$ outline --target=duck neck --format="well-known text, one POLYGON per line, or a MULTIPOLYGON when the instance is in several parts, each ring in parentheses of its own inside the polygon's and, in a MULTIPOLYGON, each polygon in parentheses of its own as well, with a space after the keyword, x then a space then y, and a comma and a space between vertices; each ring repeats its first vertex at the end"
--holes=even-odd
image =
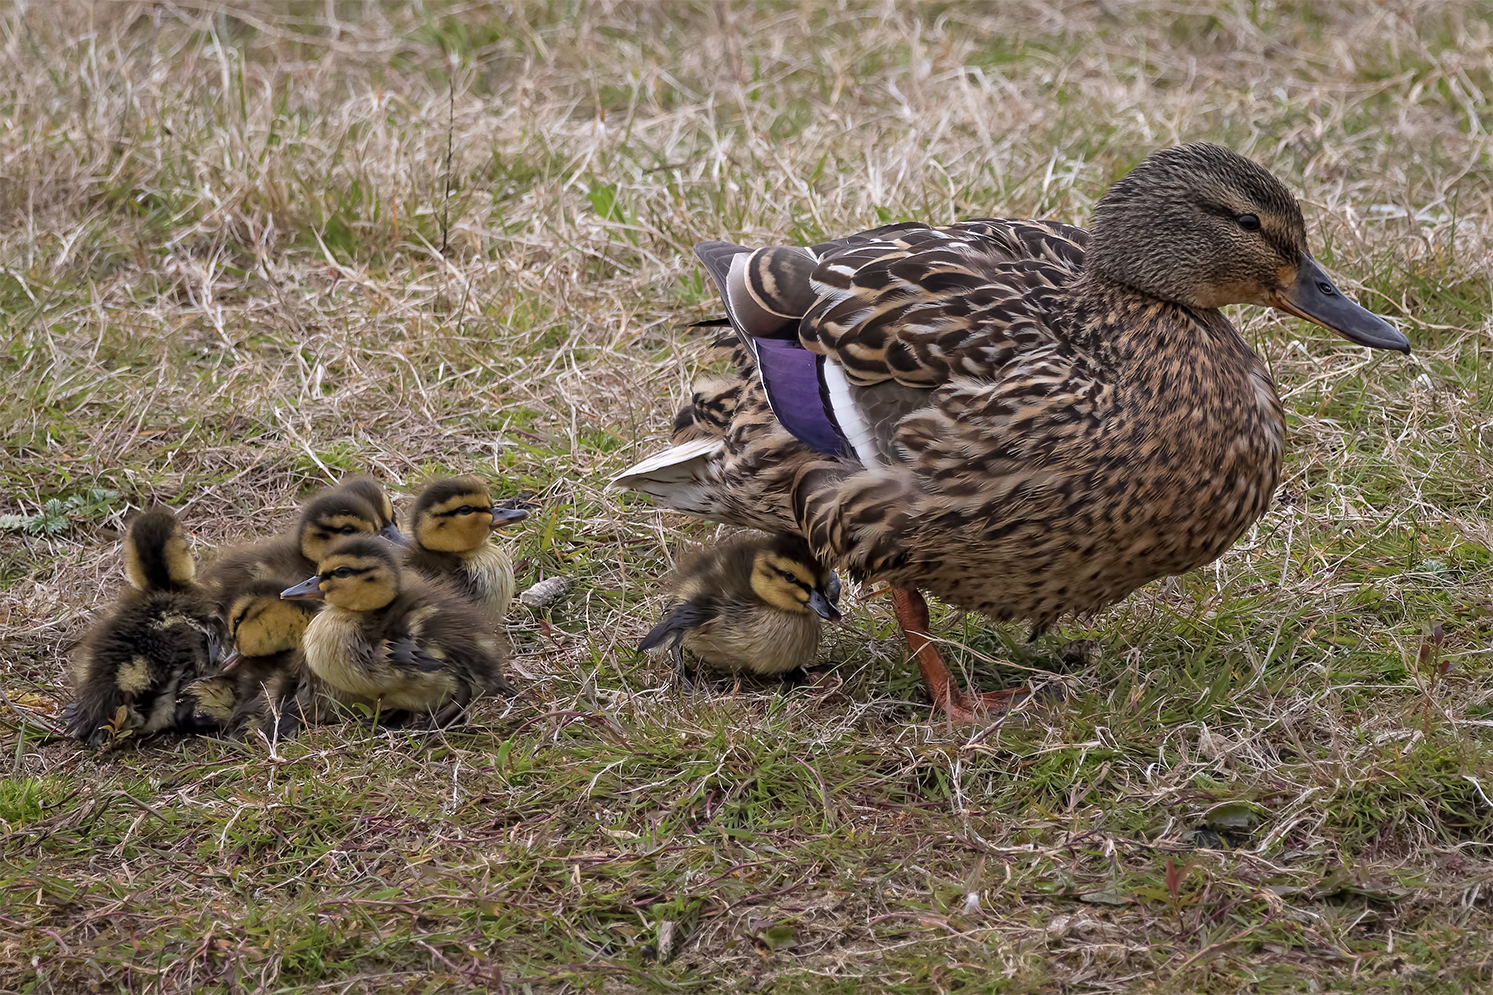
POLYGON ((1215 308, 1196 308, 1160 298, 1088 269, 1068 287, 1067 302, 1072 311, 1082 344, 1099 362, 1110 367, 1154 366, 1156 358, 1208 354, 1215 361, 1238 366, 1241 372, 1259 362, 1232 324, 1215 308))

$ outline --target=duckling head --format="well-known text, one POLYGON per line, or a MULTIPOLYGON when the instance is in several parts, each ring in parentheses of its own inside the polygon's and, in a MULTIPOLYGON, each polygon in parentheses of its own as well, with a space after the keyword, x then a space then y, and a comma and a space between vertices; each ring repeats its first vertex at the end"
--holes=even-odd
POLYGON ((1216 308, 1228 304, 1257 304, 1278 308, 1327 328, 1358 344, 1409 352, 1409 341, 1392 325, 1344 297, 1309 253, 1302 210, 1289 190, 1267 170, 1229 150, 1201 143, 1157 151, 1109 188, 1095 207, 1085 268, 1097 276, 1160 299, 1193 308, 1216 308))
POLYGON ((471 552, 485 543, 492 532, 506 525, 526 518, 528 513, 520 509, 510 509, 494 505, 487 485, 477 477, 465 476, 440 480, 429 485, 418 498, 412 513, 412 532, 415 543, 426 550, 457 553, 471 552))
POLYGON ((301 551, 308 560, 319 563, 332 543, 345 537, 360 535, 373 536, 380 534, 379 513, 363 496, 341 489, 337 489, 320 495, 309 502, 303 512, 299 528, 301 551))
POLYGON ((233 649, 223 663, 222 670, 231 670, 241 657, 265 657, 292 650, 300 645, 307 627, 316 610, 314 605, 298 600, 281 599, 279 587, 272 582, 256 581, 247 586, 244 592, 231 605, 227 615, 228 630, 233 649))
POLYGON ((281 592, 281 598, 295 600, 323 600, 338 608, 355 612, 375 611, 386 606, 398 596, 401 584, 401 575, 395 550, 388 544, 372 536, 355 536, 332 543, 318 562, 317 573, 300 584, 281 592))
POLYGON ((358 475, 342 481, 337 489, 364 499, 373 509, 376 515, 380 535, 401 545, 408 545, 408 539, 397 527, 394 508, 386 490, 380 482, 371 476, 358 475))
POLYGON ((131 524, 127 532, 125 554, 127 576, 133 586, 142 591, 175 590, 191 586, 195 578, 195 565, 190 545, 174 514, 169 509, 157 508, 141 514, 131 524))
POLYGON ((841 584, 834 572, 823 566, 813 554, 806 540, 797 534, 783 533, 766 542, 757 551, 752 559, 751 589, 761 600, 775 608, 790 612, 812 612, 829 621, 837 621, 842 617, 836 606, 841 584))

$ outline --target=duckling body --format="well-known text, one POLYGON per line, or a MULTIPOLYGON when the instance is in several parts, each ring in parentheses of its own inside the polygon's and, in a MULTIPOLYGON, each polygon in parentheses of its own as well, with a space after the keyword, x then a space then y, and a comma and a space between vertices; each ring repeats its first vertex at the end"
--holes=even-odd
POLYGON ((325 605, 307 627, 303 648, 308 669, 341 703, 362 703, 384 712, 393 709, 432 715, 439 725, 454 720, 477 694, 513 691, 502 675, 503 642, 479 612, 448 588, 401 570, 396 552, 377 540, 354 538, 335 543, 323 557, 315 576, 282 593, 284 597, 325 600, 325 605))
POLYGON ((187 540, 173 514, 167 509, 155 509, 138 516, 131 525, 126 536, 126 571, 134 590, 124 593, 114 611, 88 634, 73 668, 78 697, 67 713, 66 733, 94 747, 122 732, 142 738, 178 725, 178 689, 213 669, 222 632, 211 598, 196 583, 194 562, 187 540))
POLYGON ((840 617, 835 605, 839 589, 838 579, 814 557, 805 539, 796 533, 781 533, 771 536, 740 536, 702 551, 680 569, 672 601, 660 622, 644 637, 639 651, 669 644, 678 671, 683 669, 682 651, 687 650, 709 668, 739 675, 777 676, 814 662, 820 640, 823 619, 835 620, 840 617))
POLYGON ((392 509, 381 487, 369 478, 356 478, 350 486, 335 488, 318 495, 305 506, 295 529, 274 539, 227 554, 209 568, 207 578, 225 612, 238 596, 258 582, 277 584, 282 589, 300 581, 315 570, 317 560, 334 540, 348 536, 382 534, 392 538, 403 538, 392 524, 392 509), (382 499, 382 506, 370 501, 370 496, 382 499))
POLYGON ((439 480, 428 486, 417 500, 410 518, 411 547, 406 552, 405 565, 426 578, 447 582, 484 611, 490 622, 499 626, 516 589, 513 564, 506 550, 491 540, 492 533, 504 525, 527 518, 527 512, 494 506, 488 487, 478 478, 469 476, 439 480))
POLYGON ((1155 578, 1191 570, 1215 559, 1265 512, 1279 478, 1284 438, 1283 410, 1267 371, 1218 308, 1229 303, 1264 303, 1307 318, 1367 346, 1409 350, 1394 327, 1343 298, 1308 254, 1301 211, 1285 186, 1256 164, 1215 146, 1197 145, 1160 151, 1109 189, 1096 208, 1093 233, 1054 222, 988 219, 937 227, 915 223, 892 225, 815 246, 758 249, 712 241, 695 248, 718 285, 742 349, 736 382, 706 386, 676 418, 675 447, 619 475, 614 483, 650 493, 668 507, 727 524, 802 531, 819 554, 857 579, 891 584, 899 617, 939 707, 961 718, 1000 704, 998 695, 965 703, 932 647, 919 588, 997 619, 1029 618, 1040 631, 1065 613, 1097 610, 1155 578))
POLYGON ((301 721, 292 703, 303 679, 305 670, 301 644, 316 607, 313 603, 282 600, 278 583, 256 580, 237 597, 227 613, 227 631, 233 649, 218 675, 193 682, 182 695, 183 702, 190 705, 199 729, 220 730, 237 737, 253 734, 273 722, 278 736, 293 735, 301 721))

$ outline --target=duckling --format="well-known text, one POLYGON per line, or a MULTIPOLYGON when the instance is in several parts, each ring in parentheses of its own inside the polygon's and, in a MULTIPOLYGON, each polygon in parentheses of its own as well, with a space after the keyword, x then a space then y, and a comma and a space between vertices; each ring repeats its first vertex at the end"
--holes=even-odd
POLYGON ((177 690, 213 669, 223 633, 211 599, 197 583, 191 547, 172 511, 158 507, 139 516, 130 524, 125 541, 126 573, 135 590, 126 592, 111 615, 92 628, 73 667, 78 699, 67 711, 66 733, 94 748, 123 733, 143 737, 178 726, 177 690))
POLYGON ((839 579, 814 556, 806 540, 797 533, 782 532, 771 536, 738 536, 700 552, 679 570, 672 601, 660 622, 642 639, 639 652, 669 643, 678 679, 683 680, 683 651, 687 649, 708 667, 739 675, 782 676, 814 660, 821 634, 822 620, 837 621, 841 616, 836 606, 840 589, 839 579))
POLYGON ((296 583, 315 570, 317 562, 333 540, 352 535, 379 535, 401 544, 407 541, 381 507, 368 501, 369 483, 377 489, 385 507, 389 500, 377 483, 368 478, 356 478, 351 488, 339 487, 321 493, 307 504, 294 531, 271 540, 227 554, 208 569, 208 581, 224 611, 256 581, 269 581, 283 588, 296 583))
POLYGON ((356 475, 340 481, 336 489, 353 494, 366 500, 376 513, 379 530, 384 537, 400 544, 405 544, 405 538, 397 529, 395 512, 387 492, 381 482, 369 475, 356 475))
POLYGON ((411 514, 410 529, 413 544, 406 552, 404 564, 427 578, 449 582, 485 612, 494 625, 499 625, 515 591, 514 569, 507 551, 489 540, 495 530, 528 517, 527 511, 494 506, 487 485, 474 475, 440 480, 428 485, 418 498, 411 514))
POLYGON ((293 734, 301 723, 292 702, 305 672, 301 643, 317 607, 310 602, 282 600, 278 582, 254 581, 235 599, 226 616, 228 638, 232 646, 217 675, 196 681, 183 692, 182 702, 190 707, 199 730, 221 730, 235 736, 250 734, 278 715, 277 734, 282 738, 293 734))
POLYGON ((502 676, 504 645, 478 610, 449 588, 400 569, 398 553, 386 543, 367 537, 353 537, 333 543, 323 555, 315 575, 281 593, 283 598, 321 600, 326 604, 306 629, 303 646, 307 668, 341 704, 363 703, 379 710, 404 710, 431 715, 436 725, 447 725, 460 716, 475 695, 487 692, 511 693, 514 689, 502 676))
POLYGON ((961 693, 933 644, 922 590, 1000 620, 1027 619, 1039 633, 1060 617, 1111 605, 1145 583, 1212 563, 1267 511, 1279 478, 1285 437, 1284 412, 1268 370, 1218 308, 1234 303, 1275 307, 1370 348, 1410 351, 1403 333, 1343 295, 1310 255, 1302 211, 1289 190, 1263 167, 1217 145, 1195 144, 1158 151, 1109 188, 1096 205, 1092 232, 1057 222, 993 218, 937 226, 916 222, 890 225, 808 247, 700 242, 694 250, 716 283, 741 348, 734 392, 710 385, 676 416, 673 446, 614 477, 613 485, 646 492, 671 509, 734 526, 802 532, 818 555, 859 581, 889 584, 898 619, 938 710, 961 722, 1007 707, 1025 692, 961 693))

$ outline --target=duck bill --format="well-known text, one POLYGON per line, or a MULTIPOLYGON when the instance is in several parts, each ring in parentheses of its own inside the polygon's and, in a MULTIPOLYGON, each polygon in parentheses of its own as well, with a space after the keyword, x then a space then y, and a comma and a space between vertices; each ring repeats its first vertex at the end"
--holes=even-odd
POLYGON ((391 523, 379 531, 380 537, 401 547, 410 547, 412 543, 409 537, 404 534, 395 524, 391 523))
POLYGON ((829 621, 839 621, 842 617, 840 612, 824 593, 818 590, 812 590, 807 603, 809 608, 822 618, 829 621))
POLYGON ((1410 341, 1389 322, 1351 301, 1338 290, 1320 266, 1309 257, 1304 256, 1297 268, 1297 277, 1293 284, 1275 292, 1273 303, 1276 307, 1335 332, 1352 342, 1370 347, 1410 352, 1410 341))
POLYGON ((220 673, 225 673, 229 672, 238 666, 242 659, 242 655, 237 649, 233 649, 222 662, 220 666, 220 673))
POLYGON ((529 516, 529 512, 523 509, 495 506, 491 507, 492 528, 496 530, 525 519, 529 516))
POLYGON ((297 585, 286 589, 281 592, 281 598, 287 600, 320 600, 324 597, 320 587, 320 576, 316 575, 309 578, 297 585))

